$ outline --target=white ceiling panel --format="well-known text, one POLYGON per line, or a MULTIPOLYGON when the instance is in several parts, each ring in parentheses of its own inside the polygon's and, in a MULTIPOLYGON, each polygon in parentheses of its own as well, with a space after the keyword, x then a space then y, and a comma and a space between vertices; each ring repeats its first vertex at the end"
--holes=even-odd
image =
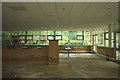
POLYGON ((3 3, 3 30, 66 30, 73 30, 90 29, 98 27, 96 26, 101 26, 109 24, 117 20, 118 16, 117 17, 118 12, 117 3, 113 2, 109 3, 111 2, 14 2, 10 2, 8 3, 3 3))

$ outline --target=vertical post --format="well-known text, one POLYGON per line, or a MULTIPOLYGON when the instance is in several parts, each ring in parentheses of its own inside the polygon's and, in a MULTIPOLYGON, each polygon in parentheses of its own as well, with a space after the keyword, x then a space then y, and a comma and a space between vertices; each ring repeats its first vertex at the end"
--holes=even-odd
POLYGON ((114 61, 116 61, 116 32, 114 32, 114 61))
POLYGON ((59 64, 59 55, 58 44, 58 40, 49 40, 49 47, 48 51, 49 49, 48 56, 48 64, 59 64))
POLYGON ((55 41, 55 37, 56 31, 54 31, 54 39, 55 41))
POLYGON ((103 38, 104 42, 104 46, 106 46, 106 42, 105 38, 106 40, 106 35, 104 31, 104 40, 103 38))
POLYGON ((83 46, 84 42, 84 31, 82 31, 82 37, 83 35, 82 44, 83 46))
POLYGON ((109 43, 109 47, 111 47, 111 24, 109 24, 108 27, 108 35, 109 43))

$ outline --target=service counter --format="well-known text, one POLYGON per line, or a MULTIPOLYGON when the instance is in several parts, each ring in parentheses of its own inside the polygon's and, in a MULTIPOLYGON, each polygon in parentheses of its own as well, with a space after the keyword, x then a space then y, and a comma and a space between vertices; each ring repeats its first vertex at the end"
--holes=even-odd
POLYGON ((47 64, 48 60, 48 47, 42 47, 40 48, 25 48, 27 49, 20 48, 16 48, 6 49, 2 49, 2 61, 3 59, 2 63, 5 64, 18 64, 16 63, 21 64, 47 64))

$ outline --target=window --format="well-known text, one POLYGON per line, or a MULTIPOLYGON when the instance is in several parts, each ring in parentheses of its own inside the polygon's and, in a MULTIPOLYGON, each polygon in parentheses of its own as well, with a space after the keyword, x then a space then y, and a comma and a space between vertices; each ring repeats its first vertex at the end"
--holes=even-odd
POLYGON ((61 31, 57 31, 56 30, 55 35, 62 35, 61 31))
POLYGON ((83 40, 84 39, 82 35, 77 35, 76 38, 78 40, 83 40))
POLYGON ((82 35, 82 31, 77 31, 77 35, 82 35))
POLYGON ((40 40, 40 36, 38 35, 33 35, 33 40, 40 40))
POLYGON ((76 35, 71 35, 70 37, 69 35, 69 40, 76 40, 76 35))
POLYGON ((70 40, 69 44, 72 45, 76 45, 77 43, 77 41, 75 40, 70 40))
MULTIPOLYGON (((89 45, 90 43, 90 32, 88 31, 3 31, 2 34, 3 32, 3 36, 5 36, 5 35, 9 37, 10 38, 9 40, 5 37, 2 37, 6 40, 2 42, 5 44, 9 42, 9 44, 11 44, 13 40, 19 41, 19 43, 26 43, 26 44, 31 45, 37 41, 37 45, 47 45, 49 44, 49 40, 54 40, 55 37, 55 40, 59 40, 59 45, 69 44, 72 45, 84 45, 82 44, 89 45), (13 36, 15 37, 17 38, 13 38, 13 36), (8 40, 8 42, 4 42, 6 41, 8 40), (27 43, 25 42, 27 41, 27 43)), ((102 41, 103 37, 101 40, 99 40, 102 45, 103 42, 102 41)))
POLYGON ((18 31, 12 31, 12 35, 18 35, 19 34, 18 31))
POLYGON ((52 35, 48 35, 47 40, 54 40, 54 36, 52 35))
POLYGON ((2 31, 2 34, 5 35, 11 35, 11 31, 2 31))
POLYGON ((33 31, 27 31, 27 35, 33 35, 33 31))
POLYGON ((55 38, 55 40, 62 40, 62 35, 56 35, 55 38))
POLYGON ((102 32, 101 34, 100 32, 99 37, 99 45, 103 45, 103 37, 104 37, 102 32))
POLYGON ((69 35, 69 31, 62 31, 62 35, 69 35))
POLYGON ((40 35, 42 33, 39 31, 33 31, 33 35, 40 35))
POLYGON ((62 40, 66 41, 69 40, 69 36, 62 36, 62 40))
POLYGON ((108 32, 105 32, 105 40, 108 40, 108 32))
POLYGON ((54 35, 54 31, 48 31, 48 35, 54 35))
POLYGON ((69 34, 72 35, 76 35, 77 33, 77 31, 69 31, 69 34))
POLYGON ((24 35, 20 35, 19 38, 21 40, 25 40, 25 36, 24 35))
POLYGON ((41 35, 47 35, 47 31, 41 31, 41 35))
POLYGON ((27 35, 27 40, 32 40, 33 38, 32 34, 31 36, 30 34, 28 37, 27 35))
POLYGON ((47 36, 45 35, 41 35, 41 39, 39 40, 47 40, 47 36))
POLYGON ((24 31, 19 31, 19 35, 26 35, 26 32, 24 31))
POLYGON ((11 45, 11 41, 12 39, 10 35, 4 35, 3 37, 3 41, 2 42, 4 46, 7 45, 11 45))

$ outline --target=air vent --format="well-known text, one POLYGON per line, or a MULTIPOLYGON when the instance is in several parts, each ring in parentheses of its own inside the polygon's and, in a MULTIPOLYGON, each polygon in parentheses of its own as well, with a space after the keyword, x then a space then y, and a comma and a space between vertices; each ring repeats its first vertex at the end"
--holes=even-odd
POLYGON ((15 11, 26 11, 27 9, 23 6, 9 6, 9 8, 15 11))

